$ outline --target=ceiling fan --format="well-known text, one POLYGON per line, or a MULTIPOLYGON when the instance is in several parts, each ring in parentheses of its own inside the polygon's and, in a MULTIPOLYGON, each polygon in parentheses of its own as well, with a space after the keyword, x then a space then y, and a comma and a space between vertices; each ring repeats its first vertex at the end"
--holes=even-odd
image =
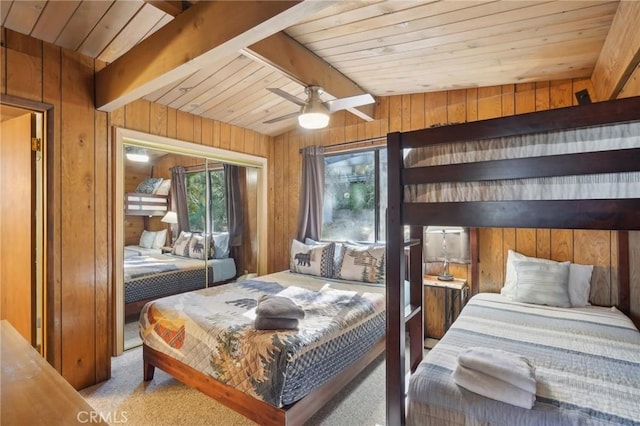
POLYGON ((337 111, 374 103, 375 99, 369 94, 365 94, 325 101, 321 100, 320 95, 324 92, 321 87, 312 85, 305 88, 305 92, 307 96, 306 100, 300 99, 278 88, 266 88, 271 92, 280 96, 300 106, 300 111, 272 119, 264 122, 264 124, 269 124, 298 116, 298 121, 301 127, 309 129, 317 129, 327 127, 329 120, 329 114, 337 111))

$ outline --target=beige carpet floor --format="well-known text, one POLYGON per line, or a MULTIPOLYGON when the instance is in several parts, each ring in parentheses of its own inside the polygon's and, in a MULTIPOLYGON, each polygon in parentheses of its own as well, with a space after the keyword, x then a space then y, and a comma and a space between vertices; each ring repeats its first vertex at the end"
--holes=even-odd
MULTIPOLYGON (((157 368, 153 380, 145 383, 142 378, 142 351, 139 347, 127 351, 121 356, 112 358, 112 379, 85 389, 80 392, 92 407, 101 414, 103 418, 111 419, 111 424, 125 424, 129 426, 146 426, 213 425, 236 426, 253 425, 256 424, 198 391, 182 384, 157 368)), ((315 415, 306 425, 355 426, 385 425, 385 368, 384 355, 381 355, 315 415)))

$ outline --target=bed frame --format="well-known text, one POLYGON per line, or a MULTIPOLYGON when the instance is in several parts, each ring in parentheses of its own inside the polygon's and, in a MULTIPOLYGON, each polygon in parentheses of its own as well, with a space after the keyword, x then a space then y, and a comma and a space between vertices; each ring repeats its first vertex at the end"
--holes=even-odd
POLYGON ((340 374, 295 403, 285 407, 279 408, 252 397, 234 388, 220 382, 167 355, 153 349, 143 343, 144 380, 148 381, 153 379, 155 367, 161 369, 188 386, 195 388, 237 412, 261 425, 269 426, 302 425, 330 400, 346 385, 361 372, 385 350, 385 341, 383 337, 373 348, 340 374))
POLYGON ((144 216, 162 216, 169 211, 169 207, 170 197, 167 195, 163 195, 139 193, 126 193, 124 199, 125 211, 125 215, 144 216))
MULTIPOLYGON (((640 199, 462 202, 404 203, 404 185, 441 182, 464 182, 636 171, 640 171, 640 148, 589 153, 548 156, 543 163, 537 158, 504 160, 404 169, 403 149, 432 145, 527 134, 640 120, 640 97, 630 98, 506 117, 425 129, 401 133, 390 133, 387 138, 388 160, 388 186, 387 239, 388 261, 387 267, 386 408, 387 425, 402 425, 405 420, 405 332, 409 334, 409 365, 412 373, 422 359, 424 337, 421 324, 423 320, 423 286, 412 284, 410 288, 410 306, 404 307, 404 288, 401 284, 405 273, 405 266, 402 255, 404 225, 409 225, 412 238, 421 239, 423 226, 444 225, 475 227, 496 227, 594 229, 618 230, 620 280, 617 307, 628 315, 630 306, 628 230, 640 230, 640 199)), ((471 271, 472 290, 477 291, 478 273, 476 252, 471 271)))

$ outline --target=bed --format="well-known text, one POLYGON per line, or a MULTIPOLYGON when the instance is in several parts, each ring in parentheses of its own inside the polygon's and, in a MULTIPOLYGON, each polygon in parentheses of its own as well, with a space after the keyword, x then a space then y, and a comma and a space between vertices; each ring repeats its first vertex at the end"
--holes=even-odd
POLYGON ((411 377, 408 390, 407 425, 516 424, 520 425, 601 424, 640 424, 640 353, 640 333, 629 318, 616 309, 594 306, 574 308, 564 308, 516 302, 502 295, 493 293, 479 293, 471 298, 453 325, 429 353, 411 377), (482 396, 458 386, 451 375, 456 369, 458 352, 470 347, 498 347, 525 357, 535 366, 537 386, 535 406, 530 410, 482 396))
POLYGON ((161 368, 183 382, 200 390, 261 425, 302 424, 384 350, 385 320, 384 285, 335 279, 285 271, 162 299, 146 304, 141 313, 140 332, 143 339, 144 378, 151 381, 155 367, 161 368), (254 328, 256 300, 263 294, 288 297, 305 309, 305 318, 301 319, 297 330, 261 331, 254 328))
MULTIPOLYGON (((404 275, 404 261, 396 252, 402 247, 404 226, 409 225, 412 238, 421 239, 423 226, 438 225, 489 227, 583 229, 618 230, 618 264, 616 270, 619 280, 614 303, 622 314, 629 314, 630 304, 628 230, 640 230, 640 197, 637 192, 640 167, 640 133, 636 130, 640 116, 640 97, 637 97, 481 121, 389 134, 387 142, 389 167, 388 178, 389 197, 387 246, 389 251, 387 272, 387 424, 401 425, 407 420, 417 423, 425 405, 429 406, 427 387, 437 388, 437 374, 429 385, 421 386, 423 375, 415 373, 446 362, 439 360, 443 350, 455 350, 459 334, 467 329, 481 296, 464 308, 461 322, 456 322, 442 340, 443 345, 423 363, 422 285, 410 286, 410 310, 404 309, 404 288, 398 285, 404 275), (549 145, 562 145, 567 134, 584 135, 584 128, 588 135, 620 130, 621 134, 608 140, 627 139, 630 145, 610 146, 607 142, 595 148, 581 147, 556 152, 532 153, 494 158, 462 158, 442 163, 420 164, 412 169, 405 166, 405 157, 429 161, 440 145, 451 144, 455 153, 469 142, 482 146, 486 140, 499 138, 508 147, 529 135, 546 137, 549 145), (409 380, 409 417, 405 416, 405 331, 409 332, 409 362, 411 374, 409 380), (427 147, 431 154, 419 155, 407 150, 427 147), (578 187, 577 191, 551 190, 559 181, 562 188, 578 187), (609 192, 606 187, 622 188, 622 192, 609 192), (481 186, 488 186, 488 195, 482 195, 481 186), (503 184, 508 188, 504 196, 499 187, 503 184), (540 191, 527 192, 534 186, 539 186, 540 191), (472 194, 458 197, 468 189, 472 194)), ((496 407, 485 397, 482 406, 453 403, 435 416, 481 425, 491 420, 468 411, 490 411, 496 407)), ((639 421, 637 412, 630 410, 616 417, 607 407, 603 412, 613 414, 605 420, 610 424, 632 424, 639 421)), ((477 242, 472 241, 471 288, 474 295, 478 289, 478 263, 477 242)), ((628 399, 634 394, 621 392, 607 406, 637 405, 637 399, 628 399)), ((505 421, 506 424, 524 424, 535 421, 537 409, 519 413, 518 422, 505 421)), ((628 330, 633 354, 629 362, 637 364, 637 331, 628 330)), ((561 404, 548 403, 546 417, 553 418, 565 409, 561 404)), ((584 413, 576 423, 595 424, 605 422, 584 413)), ((612 359, 626 356, 621 349, 610 354, 612 359)), ((421 421, 429 425, 426 417, 421 421)), ((446 385, 441 391, 447 393, 446 385)))
POLYGON ((205 267, 205 260, 189 258, 168 253, 146 252, 146 255, 134 255, 125 258, 123 264, 125 291, 125 315, 130 316, 138 313, 144 304, 151 300, 162 297, 203 288, 225 282, 232 279, 237 275, 234 258, 208 259, 205 267))

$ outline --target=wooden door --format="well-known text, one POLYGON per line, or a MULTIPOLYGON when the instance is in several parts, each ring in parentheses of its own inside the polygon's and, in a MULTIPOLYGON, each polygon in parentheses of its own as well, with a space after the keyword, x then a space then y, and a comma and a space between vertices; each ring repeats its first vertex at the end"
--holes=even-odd
POLYGON ((27 113, 2 121, 0 131, 0 237, 0 319, 7 319, 23 337, 34 346, 36 342, 35 327, 36 314, 34 226, 35 222, 34 157, 31 145, 32 135, 35 125, 33 114, 27 113))

